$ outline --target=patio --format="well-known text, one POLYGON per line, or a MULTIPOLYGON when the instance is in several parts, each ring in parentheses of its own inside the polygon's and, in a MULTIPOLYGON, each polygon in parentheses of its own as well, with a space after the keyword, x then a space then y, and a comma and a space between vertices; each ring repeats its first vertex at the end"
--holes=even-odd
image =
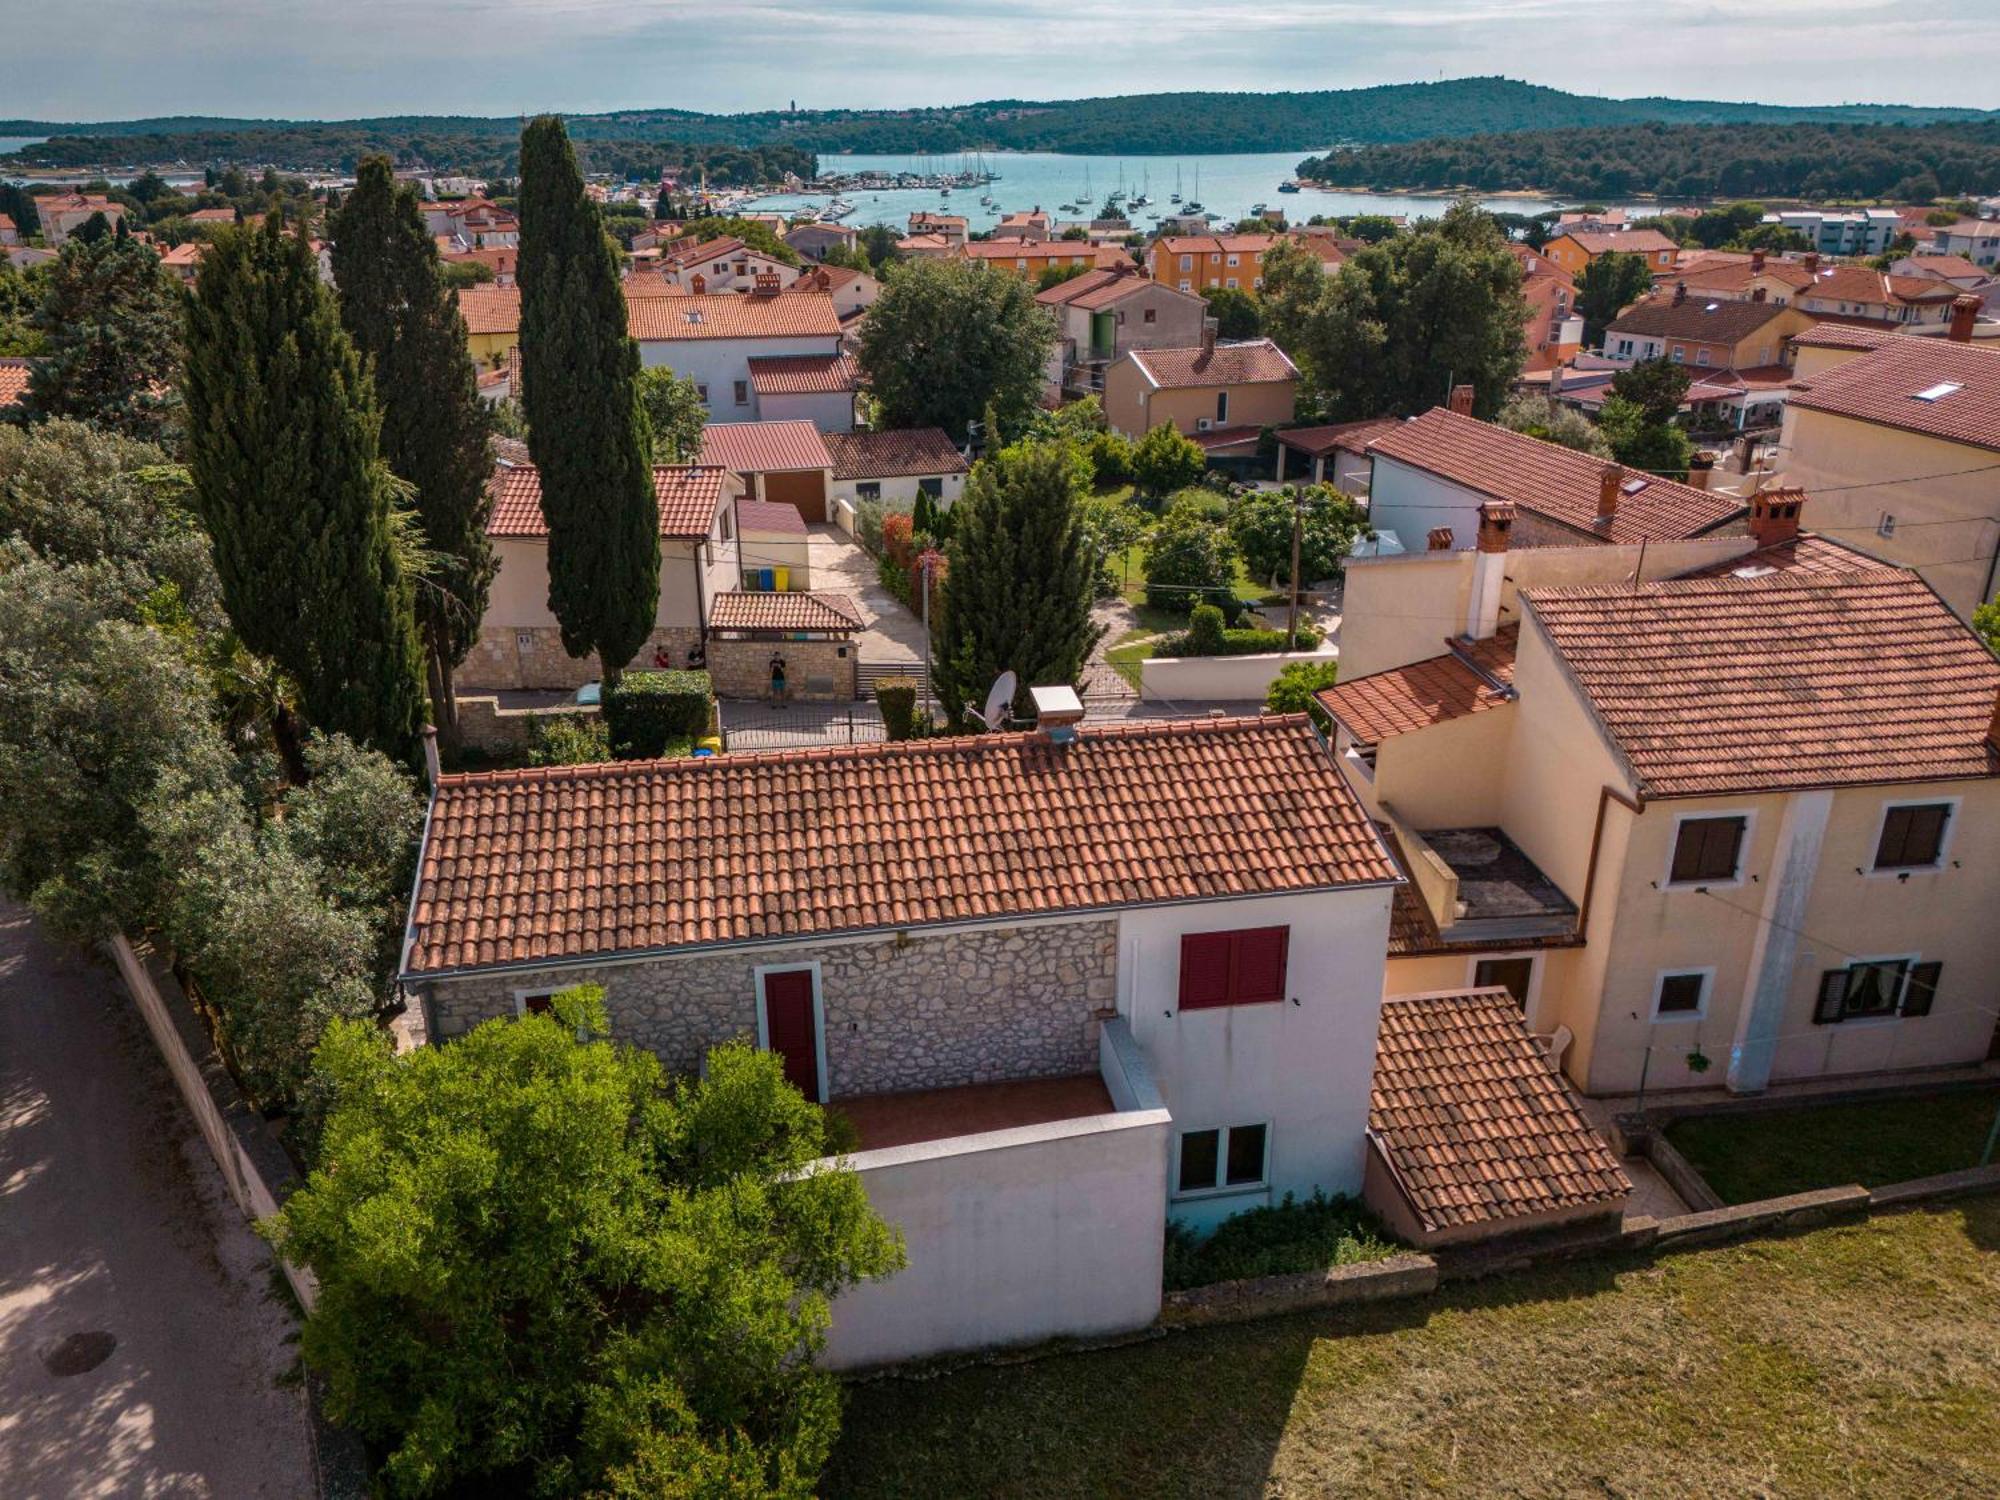
POLYGON ((853 1124, 859 1151, 875 1150, 968 1135, 1113 1113, 1116 1108, 1100 1075, 1094 1074, 1005 1082, 835 1099, 829 1107, 853 1124))

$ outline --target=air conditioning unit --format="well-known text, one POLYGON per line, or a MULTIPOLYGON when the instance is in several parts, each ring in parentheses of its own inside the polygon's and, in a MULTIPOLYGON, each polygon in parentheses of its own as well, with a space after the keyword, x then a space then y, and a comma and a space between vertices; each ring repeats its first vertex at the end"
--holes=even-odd
POLYGON ((1205 432, 1210 430, 1213 424, 1211 419, 1207 418, 1199 418, 1197 421, 1197 431, 1205 432))

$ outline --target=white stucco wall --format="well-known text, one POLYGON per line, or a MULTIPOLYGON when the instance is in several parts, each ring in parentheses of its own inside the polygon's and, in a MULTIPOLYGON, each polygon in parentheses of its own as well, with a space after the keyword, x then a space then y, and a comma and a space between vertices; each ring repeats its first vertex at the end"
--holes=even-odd
POLYGON ((1378 532, 1393 532, 1407 552, 1420 553, 1426 550, 1428 533, 1435 527, 1448 526, 1453 530, 1452 550, 1470 550, 1476 543, 1479 505, 1489 497, 1426 472, 1378 455, 1374 457, 1369 492, 1369 523, 1378 532))
POLYGON ((904 1233, 908 1266, 892 1277, 853 1288, 835 1302, 823 1364, 833 1368, 862 1367, 954 1351, 1033 1342, 1059 1335, 1104 1334, 1145 1327, 1160 1307, 1170 1117, 1164 1109, 1116 1113, 861 1153, 852 1158, 875 1210, 904 1233))
POLYGON ((844 391, 799 395, 753 395, 754 421, 810 420, 820 432, 845 433, 853 430, 853 393, 844 391))
POLYGON ((1169 1201, 1168 1212, 1197 1228, 1209 1228, 1231 1214, 1322 1188, 1331 1194, 1361 1192, 1363 1147, 1384 976, 1391 890, 1384 887, 1135 910, 1120 915, 1118 1001, 1178 1131, 1269 1123, 1268 1186, 1169 1201), (1185 933, 1289 925, 1287 1002, 1179 1012, 1180 937, 1185 933))
POLYGON ((677 339, 640 340, 639 345, 642 368, 666 367, 707 387, 710 420, 723 421, 757 420, 756 393, 748 389, 750 357, 838 354, 840 339, 836 334, 797 337, 677 339), (739 405, 734 398, 735 381, 746 383, 745 401, 739 405))
MULTIPOLYGON (((490 589, 483 624, 488 628, 553 628, 558 624, 548 605, 547 549, 545 539, 499 539, 493 543, 499 567, 490 589)), ((680 539, 662 539, 660 546, 660 594, 654 623, 659 627, 698 625, 700 604, 696 581, 698 544, 680 539)), ((724 569, 710 564, 706 584, 712 595, 717 577, 734 579, 733 561, 724 569)))
POLYGON ((1298 661, 1333 661, 1338 650, 1330 640, 1313 652, 1173 658, 1149 658, 1141 664, 1141 697, 1150 700, 1186 701, 1207 700, 1230 701, 1261 701, 1286 664, 1298 661))
MULTIPOLYGON (((885 478, 875 481, 881 488, 881 501, 892 508, 908 510, 914 506, 922 476, 911 475, 885 478)), ((942 500, 947 506, 963 495, 967 474, 961 473, 926 476, 942 480, 942 500)), ((833 498, 846 500, 850 506, 857 504, 859 486, 864 480, 832 480, 829 493, 833 498)))

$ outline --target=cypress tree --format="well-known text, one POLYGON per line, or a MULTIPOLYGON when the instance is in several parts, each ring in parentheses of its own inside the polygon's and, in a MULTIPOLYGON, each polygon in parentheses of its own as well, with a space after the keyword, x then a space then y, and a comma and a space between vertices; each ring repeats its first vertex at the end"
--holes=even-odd
POLYGON ((1082 484, 1070 443, 1025 443, 989 455, 978 464, 963 496, 953 507, 941 626, 935 647, 934 684, 953 728, 965 727, 967 704, 977 705, 1002 671, 1013 670, 1020 676, 1015 712, 1025 715, 1033 685, 1077 684, 1102 629, 1091 618, 1096 563, 1081 511, 1082 484))
POLYGON ((396 483, 380 457, 374 391, 306 242, 271 218, 261 226, 225 230, 216 236, 189 306, 185 390, 195 504, 212 538, 225 607, 247 647, 274 660, 297 682, 309 721, 405 759, 413 754, 425 713, 411 587, 399 557, 392 509, 396 483))
POLYGON ((616 250, 607 237, 599 208, 588 196, 562 121, 543 115, 524 128, 521 151, 520 246, 516 276, 522 295, 520 344, 530 453, 539 470, 542 504, 548 527, 549 603, 570 656, 600 655, 606 686, 614 685, 654 628, 659 592, 658 514, 649 458, 650 438, 637 399, 638 350, 628 333, 616 250))
POLYGON ((172 383, 180 357, 179 292, 151 247, 120 232, 89 243, 73 235, 49 270, 46 293, 34 320, 47 338, 46 357, 30 365, 26 407, 31 418, 68 418, 92 423, 130 437, 159 442, 167 438, 175 403, 161 388, 172 383))
POLYGON ((476 642, 496 566, 488 537, 490 448, 464 323, 444 278, 413 187, 396 187, 388 158, 374 155, 361 163, 357 182, 334 223, 333 263, 343 325, 370 368, 382 413, 381 450, 391 470, 411 485, 426 545, 436 560, 429 576, 417 583, 416 604, 434 719, 448 739, 456 739, 457 714, 451 674, 476 642))

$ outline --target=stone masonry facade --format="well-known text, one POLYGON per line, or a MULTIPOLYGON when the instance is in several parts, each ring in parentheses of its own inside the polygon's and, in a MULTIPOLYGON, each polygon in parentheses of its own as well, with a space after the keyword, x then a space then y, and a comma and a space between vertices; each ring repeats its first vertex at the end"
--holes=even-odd
MULTIPOLYGON (((565 651, 558 626, 483 627, 477 642, 455 673, 455 685, 463 691, 524 689, 573 690, 603 677, 597 654, 575 659, 565 651)), ((626 670, 652 669, 655 665, 655 651, 665 647, 674 669, 688 666, 690 651, 700 643, 702 633, 697 626, 656 627, 626 670)))
POLYGON ((782 656, 786 664, 787 698, 793 701, 841 701, 856 697, 858 649, 853 641, 719 638, 710 640, 707 652, 713 690, 718 698, 759 700, 769 698, 771 656, 782 656))
POLYGON ((834 944, 797 944, 597 966, 435 981, 430 999, 437 1034, 459 1036, 482 1020, 513 1014, 516 990, 553 990, 588 981, 602 985, 613 1039, 646 1046, 675 1071, 695 1072, 709 1047, 732 1038, 756 1039, 756 969, 819 963, 828 1082, 832 1098, 1088 1073, 1096 1070, 1099 1025, 1116 1007, 1116 921, 1093 920, 834 944))

